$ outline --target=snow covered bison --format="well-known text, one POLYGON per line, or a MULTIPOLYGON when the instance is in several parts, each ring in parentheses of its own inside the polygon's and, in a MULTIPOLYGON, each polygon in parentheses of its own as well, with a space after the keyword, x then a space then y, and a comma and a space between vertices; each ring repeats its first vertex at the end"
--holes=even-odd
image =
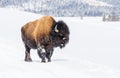
POLYGON ((38 54, 41 59, 42 59, 41 62, 46 62, 46 60, 47 58, 49 63, 51 61, 51 57, 53 53, 54 48, 57 47, 63 48, 69 41, 69 29, 67 25, 62 21, 60 21, 56 22, 53 17, 49 16, 43 16, 43 17, 34 21, 28 23, 24 25, 21 29, 21 35, 23 42, 25 46, 25 61, 32 61, 31 57, 30 56, 30 49, 37 49, 38 54))

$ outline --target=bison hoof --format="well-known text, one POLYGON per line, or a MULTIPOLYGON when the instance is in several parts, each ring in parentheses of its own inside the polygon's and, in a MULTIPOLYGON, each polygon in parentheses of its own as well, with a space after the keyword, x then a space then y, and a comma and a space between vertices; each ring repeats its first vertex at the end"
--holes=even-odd
POLYGON ((48 58, 48 62, 51 62, 50 58, 49 60, 48 58))
POLYGON ((46 63, 46 61, 44 60, 42 60, 41 63, 46 63))
POLYGON ((26 62, 32 62, 32 59, 30 57, 29 59, 25 59, 26 62))

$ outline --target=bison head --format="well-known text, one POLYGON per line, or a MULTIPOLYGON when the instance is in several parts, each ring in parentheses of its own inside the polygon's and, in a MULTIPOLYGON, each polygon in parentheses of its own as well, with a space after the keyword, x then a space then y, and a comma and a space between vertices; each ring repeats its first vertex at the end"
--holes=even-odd
POLYGON ((62 48, 66 46, 65 45, 69 42, 69 34, 70 34, 68 26, 62 21, 58 21, 57 24, 56 22, 52 28, 51 36, 52 38, 52 42, 54 47, 58 47, 62 48))

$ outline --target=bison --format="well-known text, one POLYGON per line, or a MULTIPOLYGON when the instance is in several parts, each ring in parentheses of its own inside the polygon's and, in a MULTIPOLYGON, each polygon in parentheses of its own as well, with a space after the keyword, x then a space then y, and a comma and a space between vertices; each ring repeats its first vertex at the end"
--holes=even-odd
POLYGON ((55 47, 59 47, 61 48, 65 47, 65 46, 69 41, 69 33, 70 35, 69 29, 65 22, 61 21, 57 21, 56 23, 55 19, 51 16, 43 16, 43 17, 34 21, 30 22, 29 22, 22 27, 21 30, 21 34, 22 40, 25 46, 25 61, 29 62, 33 60, 31 59, 30 54, 30 50, 33 49, 37 49, 37 52, 40 58, 42 59, 41 62, 46 62, 46 59, 48 59, 48 62, 51 62, 51 57, 53 53, 55 47))

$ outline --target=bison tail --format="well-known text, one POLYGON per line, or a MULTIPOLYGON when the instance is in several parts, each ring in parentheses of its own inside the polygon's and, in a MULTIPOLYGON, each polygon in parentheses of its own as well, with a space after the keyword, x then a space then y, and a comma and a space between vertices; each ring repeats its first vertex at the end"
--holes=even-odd
POLYGON ((25 35, 24 27, 22 27, 21 30, 21 35, 23 42, 24 40, 24 33, 25 35))

